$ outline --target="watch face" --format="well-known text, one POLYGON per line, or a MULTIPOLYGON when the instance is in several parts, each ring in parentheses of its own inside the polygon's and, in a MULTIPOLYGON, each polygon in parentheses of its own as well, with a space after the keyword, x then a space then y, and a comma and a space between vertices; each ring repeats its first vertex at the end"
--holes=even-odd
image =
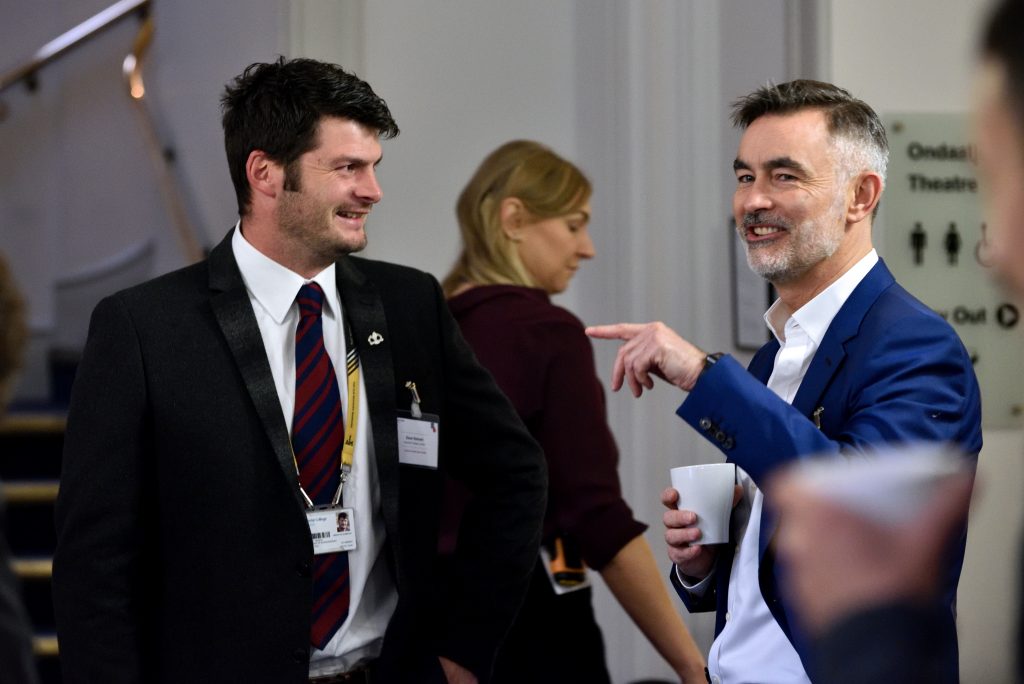
POLYGON ((703 369, 706 370, 715 364, 724 354, 720 352, 717 352, 706 355, 703 369))

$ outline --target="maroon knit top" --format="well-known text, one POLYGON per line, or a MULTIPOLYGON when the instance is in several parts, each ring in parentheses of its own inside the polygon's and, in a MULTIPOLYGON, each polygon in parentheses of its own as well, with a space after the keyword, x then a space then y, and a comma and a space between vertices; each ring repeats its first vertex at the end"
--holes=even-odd
POLYGON ((549 471, 549 499, 544 525, 544 541, 561 534, 575 539, 588 566, 600 570, 625 545, 647 528, 634 518, 631 509, 623 499, 617 471, 618 452, 607 422, 604 394, 596 373, 592 346, 581 322, 570 312, 552 304, 544 290, 516 286, 478 286, 450 299, 449 307, 482 365, 489 370, 545 453, 549 471))

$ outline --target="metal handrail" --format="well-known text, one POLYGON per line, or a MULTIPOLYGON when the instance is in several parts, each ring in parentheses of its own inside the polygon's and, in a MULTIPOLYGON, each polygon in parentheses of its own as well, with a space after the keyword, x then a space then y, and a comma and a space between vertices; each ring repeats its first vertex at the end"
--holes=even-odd
POLYGON ((106 9, 87 19, 44 45, 24 64, 0 75, 0 93, 21 81, 25 81, 31 90, 35 88, 36 74, 43 67, 77 45, 133 13, 146 11, 152 0, 120 0, 106 9))
MULTIPOLYGON (((152 17, 147 14, 152 0, 121 0, 49 42, 39 49, 27 63, 0 76, 0 92, 23 80, 32 91, 36 86, 36 73, 43 67, 77 45, 135 12, 145 18, 133 42, 132 49, 123 61, 122 72, 128 87, 128 92, 139 113, 145 139, 158 172, 161 191, 167 203, 185 255, 190 262, 199 261, 205 254, 204 241, 191 218, 186 206, 185 193, 180 181, 173 172, 172 151, 162 145, 156 122, 144 103, 145 89, 142 74, 142 61, 152 43, 154 29, 152 17)), ((0 121, 5 117, 4 107, 0 102, 0 121)))
POLYGON ((165 146, 157 121, 145 102, 146 91, 142 74, 143 61, 152 43, 154 32, 153 18, 148 16, 141 26, 132 47, 132 51, 123 59, 122 73, 131 99, 138 113, 144 136, 156 170, 161 191, 167 204, 171 219, 176 229, 182 250, 189 262, 193 263, 203 258, 205 254, 202 237, 187 209, 186 195, 180 178, 175 171, 174 156, 170 153, 172 148, 165 146))

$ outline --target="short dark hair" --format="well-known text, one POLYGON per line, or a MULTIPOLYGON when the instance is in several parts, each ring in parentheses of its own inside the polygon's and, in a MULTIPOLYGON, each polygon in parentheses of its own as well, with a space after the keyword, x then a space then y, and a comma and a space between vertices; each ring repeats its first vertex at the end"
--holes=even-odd
POLYGON ((983 55, 999 62, 1005 68, 1006 88, 1005 94, 1018 121, 1018 125, 1024 128, 1024 45, 1021 41, 1020 27, 1024 25, 1024 0, 1004 0, 994 7, 982 36, 981 50, 983 55))
POLYGON ((319 123, 324 116, 348 119, 363 125, 385 139, 398 136, 399 130, 384 100, 375 94, 369 84, 337 65, 304 58, 288 60, 280 56, 276 62, 251 64, 227 86, 221 99, 222 119, 228 163, 237 198, 239 214, 246 214, 251 198, 245 167, 252 150, 262 150, 272 160, 287 167, 316 146, 319 123))
POLYGON ((732 124, 745 129, 761 116, 772 114, 788 114, 810 109, 822 110, 825 115, 829 132, 834 139, 852 141, 864 155, 864 163, 884 178, 888 159, 889 148, 885 129, 876 112, 863 101, 854 97, 846 90, 829 83, 807 79, 799 79, 780 84, 769 83, 753 92, 734 101, 732 107, 732 124))

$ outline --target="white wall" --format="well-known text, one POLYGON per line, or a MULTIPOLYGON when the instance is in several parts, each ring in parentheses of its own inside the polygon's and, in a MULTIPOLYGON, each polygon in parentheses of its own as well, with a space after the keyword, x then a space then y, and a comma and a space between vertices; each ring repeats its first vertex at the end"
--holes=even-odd
POLYGON ((459 241, 454 212, 455 198, 485 155, 502 143, 515 138, 532 138, 549 145, 568 158, 576 158, 573 78, 575 66, 572 15, 573 3, 565 0, 525 0, 506 2, 376 0, 365 5, 363 75, 386 100, 403 133, 395 140, 384 144, 385 159, 379 170, 385 199, 374 210, 369 227, 368 256, 414 265, 442 277, 456 258, 459 241))
MULTIPOLYGON (((833 0, 831 7, 831 77, 882 112, 968 112, 970 105, 972 72, 978 28, 988 4, 986 0, 902 0, 896 3, 884 0, 833 0)), ((971 516, 967 554, 958 597, 962 681, 966 684, 994 684, 1013 681, 1013 671, 1016 595, 1019 585, 1017 556, 1024 517, 1024 437, 1020 430, 989 430, 984 434, 985 446, 979 458, 979 493, 971 516)))

